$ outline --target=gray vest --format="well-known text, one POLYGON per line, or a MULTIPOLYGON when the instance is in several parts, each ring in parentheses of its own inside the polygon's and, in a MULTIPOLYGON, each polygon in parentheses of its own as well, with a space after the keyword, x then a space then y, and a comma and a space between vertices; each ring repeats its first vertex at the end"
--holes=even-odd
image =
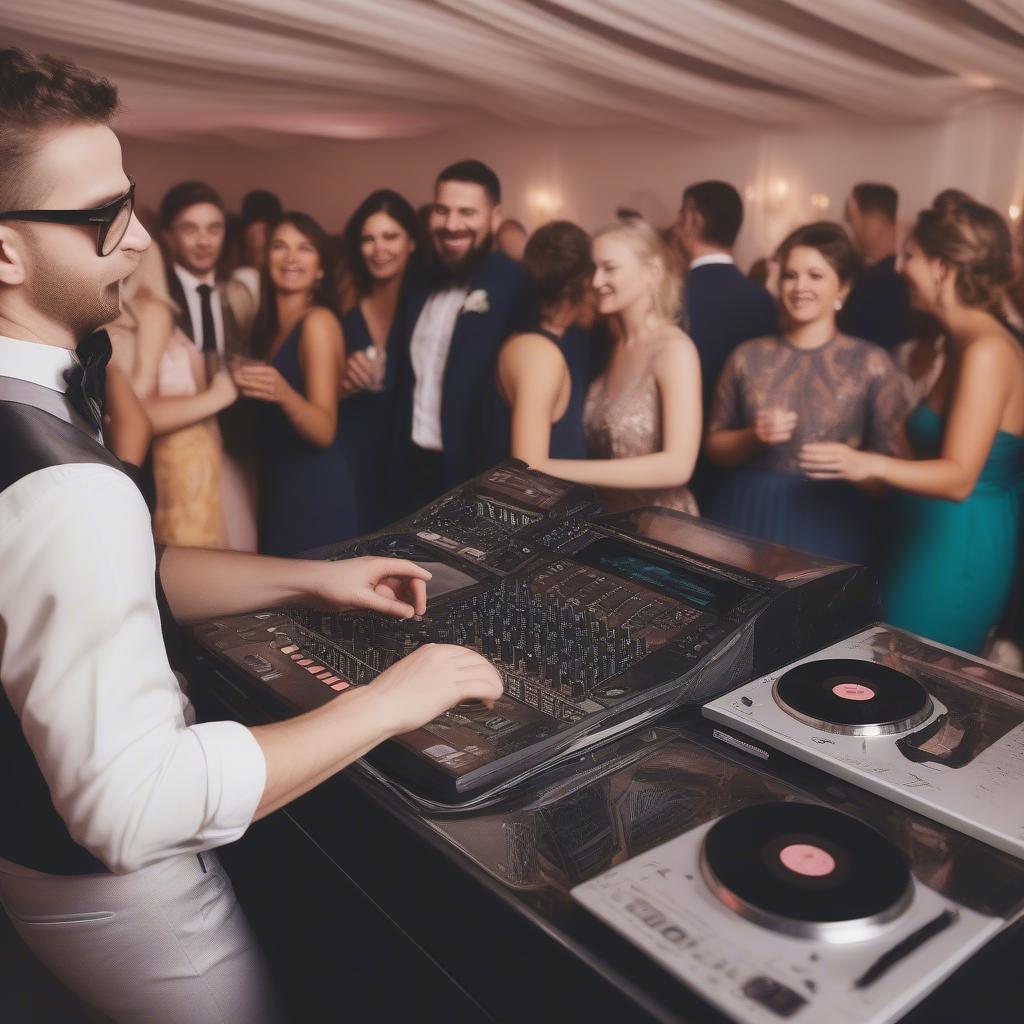
MULTIPOLYGON (((44 873, 63 875, 89 874, 107 871, 102 863, 73 840, 54 807, 48 789, 5 691, 0 687, 0 857, 44 873)), ((125 472, 122 463, 92 436, 87 425, 62 395, 49 389, 18 379, 0 376, 0 493, 36 470, 67 464, 99 463, 125 472)), ((167 625, 166 604, 157 582, 162 621, 167 625)), ((73 564, 66 571, 75 572, 73 564)))

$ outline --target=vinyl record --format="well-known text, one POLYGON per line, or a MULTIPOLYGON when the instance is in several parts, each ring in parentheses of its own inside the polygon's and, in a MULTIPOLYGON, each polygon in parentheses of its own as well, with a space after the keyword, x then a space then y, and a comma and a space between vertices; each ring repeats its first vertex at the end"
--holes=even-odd
POLYGON ((829 732, 865 736, 896 734, 915 728, 931 715, 933 708, 931 699, 922 685, 906 674, 870 661, 850 659, 823 659, 803 663, 785 672, 774 685, 773 696, 781 708, 795 718, 816 729, 829 732))
POLYGON ((821 805, 797 803, 769 803, 748 807, 720 818, 707 832, 702 846, 700 864, 703 878, 722 903, 750 921, 785 934, 831 942, 859 941, 872 936, 906 909, 913 895, 911 876, 904 854, 874 829, 855 818, 821 805))

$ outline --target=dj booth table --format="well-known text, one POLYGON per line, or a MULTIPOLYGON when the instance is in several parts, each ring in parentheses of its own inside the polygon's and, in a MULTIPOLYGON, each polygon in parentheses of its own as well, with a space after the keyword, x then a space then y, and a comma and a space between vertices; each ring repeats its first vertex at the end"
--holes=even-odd
MULTIPOLYGON (((252 828, 245 838, 222 854, 297 1020, 519 1021, 720 1022, 728 1019, 570 898, 569 887, 609 868, 614 855, 634 854, 681 831, 672 796, 679 774, 672 751, 717 747, 708 728, 691 717, 663 723, 584 755, 516 800, 460 819, 422 815, 383 783, 354 767, 252 828), (647 777, 634 833, 623 835, 623 807, 635 805, 639 774, 647 777)), ((1019 969, 1024 956, 1024 924, 1018 923, 986 946, 903 1019, 913 1023, 1017 1020, 1024 987, 1019 969)), ((267 719, 265 711, 209 664, 200 661, 191 675, 192 694, 202 717, 233 717, 254 725, 267 719)), ((857 791, 773 753, 772 774, 835 804, 839 787, 858 800, 857 791)), ((732 758, 747 779, 753 759, 716 748, 715 757, 732 758)))
POLYGON ((1019 1020, 1024 927, 1003 928, 1024 899, 1016 791, 1024 765, 1024 695, 1017 683, 914 638, 865 628, 877 620, 876 594, 866 571, 760 542, 664 509, 602 516, 592 493, 511 462, 499 465, 381 533, 317 554, 326 558, 371 554, 411 558, 434 572, 425 615, 403 623, 365 612, 339 616, 308 609, 280 609, 204 622, 193 633, 192 697, 201 716, 259 724, 340 699, 423 642, 457 643, 477 649, 501 671, 506 693, 494 709, 468 703, 377 749, 369 757, 257 825, 223 856, 297 1020, 722 1022, 720 1008, 761 1024, 788 1019, 842 1024, 889 1020, 920 999, 904 1019, 918 1023, 1019 1020), (758 697, 770 674, 809 659, 855 633, 860 647, 813 670, 791 703, 797 720, 811 713, 802 704, 824 687, 844 708, 811 716, 813 749, 837 731, 856 749, 860 718, 882 736, 872 748, 931 775, 934 800, 906 806, 907 794, 871 792, 880 760, 847 782, 835 764, 809 767, 806 747, 777 748, 752 728, 775 705, 758 697), (982 806, 995 815, 995 849, 958 829, 982 806), (911 712, 887 710, 897 679, 915 702, 911 712))

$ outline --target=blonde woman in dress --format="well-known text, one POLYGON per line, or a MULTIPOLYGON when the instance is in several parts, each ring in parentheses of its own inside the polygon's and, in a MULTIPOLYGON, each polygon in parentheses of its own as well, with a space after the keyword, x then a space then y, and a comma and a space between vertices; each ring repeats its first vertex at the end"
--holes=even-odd
POLYGON ((682 292, 681 277, 675 260, 663 239, 644 220, 610 225, 596 233, 593 243, 594 275, 592 283, 598 313, 607 319, 613 341, 606 367, 590 386, 584 409, 584 426, 590 459, 536 459, 533 468, 599 489, 610 512, 654 504, 697 515, 697 505, 688 488, 700 445, 702 417, 700 363, 694 343, 676 324, 682 292))

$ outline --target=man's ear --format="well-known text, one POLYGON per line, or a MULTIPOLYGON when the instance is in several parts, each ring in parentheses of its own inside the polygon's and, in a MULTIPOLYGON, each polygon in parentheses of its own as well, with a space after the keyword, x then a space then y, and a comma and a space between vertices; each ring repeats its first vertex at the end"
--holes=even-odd
POLYGON ((16 230, 6 227, 0 226, 0 284, 15 286, 23 284, 26 278, 26 246, 16 230))
POLYGON ((696 239, 703 239, 705 224, 705 219, 702 213, 694 206, 691 211, 693 234, 696 239))
POLYGON ((499 204, 492 208, 491 219, 491 234, 496 236, 501 225, 505 220, 502 206, 499 204))

